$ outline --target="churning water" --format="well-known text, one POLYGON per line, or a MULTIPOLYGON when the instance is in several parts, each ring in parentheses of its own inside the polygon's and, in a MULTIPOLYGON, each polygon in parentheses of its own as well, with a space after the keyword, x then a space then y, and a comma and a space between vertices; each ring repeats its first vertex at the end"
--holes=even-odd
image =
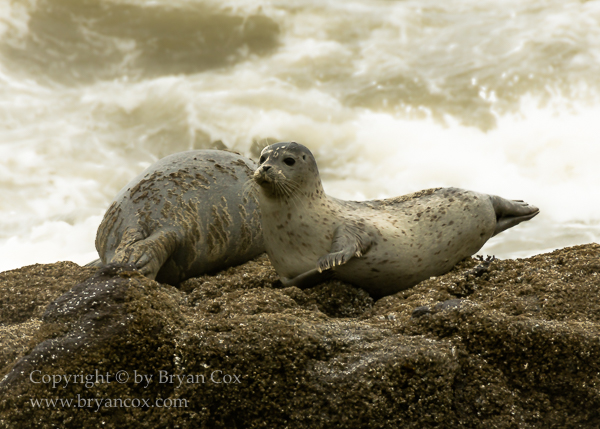
POLYGON ((526 256, 564 246, 600 240, 600 1, 544 0, 415 0, 393 1, 355 0, 4 0, 0 2, 0 271, 32 263, 70 260, 83 264, 97 257, 93 238, 104 212, 121 187, 152 162, 172 152, 210 147, 217 140, 251 157, 268 138, 305 143, 317 157, 327 193, 343 199, 386 198, 434 186, 455 186, 527 201, 541 208, 541 215, 492 239, 481 252, 505 258, 526 256))

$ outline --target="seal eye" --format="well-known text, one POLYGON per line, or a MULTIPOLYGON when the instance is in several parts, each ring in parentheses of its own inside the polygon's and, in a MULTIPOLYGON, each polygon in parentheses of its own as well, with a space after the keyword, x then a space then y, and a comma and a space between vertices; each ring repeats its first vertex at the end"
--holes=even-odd
POLYGON ((295 164, 295 160, 292 158, 285 158, 284 161, 285 164, 289 166, 291 166, 295 164))
POLYGON ((259 160, 259 164, 261 164, 265 162, 266 158, 264 155, 262 156, 261 156, 259 160))

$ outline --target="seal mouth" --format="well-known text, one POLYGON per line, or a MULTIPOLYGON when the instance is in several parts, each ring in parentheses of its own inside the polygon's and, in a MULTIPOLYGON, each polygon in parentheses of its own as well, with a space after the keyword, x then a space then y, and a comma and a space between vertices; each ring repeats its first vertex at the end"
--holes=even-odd
POLYGON ((266 185, 270 185, 273 183, 273 179, 271 177, 267 176, 266 172, 260 170, 256 170, 253 175, 253 179, 258 185, 263 187, 266 185))
POLYGON ((289 181, 279 172, 274 172, 270 170, 266 170, 258 168, 253 175, 254 182, 259 185, 262 190, 262 194, 266 196, 280 198, 289 198, 293 193, 293 189, 297 188, 288 184, 289 181))

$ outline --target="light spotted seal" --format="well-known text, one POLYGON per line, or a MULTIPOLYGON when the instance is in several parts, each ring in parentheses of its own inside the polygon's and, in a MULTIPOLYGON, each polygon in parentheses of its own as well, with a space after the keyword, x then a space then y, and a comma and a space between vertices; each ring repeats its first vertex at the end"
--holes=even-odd
POLYGON ((144 171, 121 190, 107 211, 97 231, 96 245, 101 261, 95 261, 88 265, 100 266, 110 264, 134 264, 142 274, 158 281, 175 285, 188 278, 217 271, 246 262, 264 251, 259 208, 255 190, 249 190, 247 185, 257 164, 253 161, 231 152, 216 150, 197 150, 178 153, 163 158, 144 171))
POLYGON ((477 252, 489 238, 538 214, 539 209, 520 201, 515 201, 455 188, 434 188, 390 199, 359 202, 344 201, 328 196, 324 193, 316 163, 312 154, 305 146, 293 142, 272 144, 262 150, 260 164, 254 175, 254 180, 259 186, 259 199, 266 251, 284 285, 305 287, 323 280, 327 272, 333 270, 335 277, 361 287, 376 298, 392 294, 412 286, 425 279, 448 272, 458 261, 477 252))

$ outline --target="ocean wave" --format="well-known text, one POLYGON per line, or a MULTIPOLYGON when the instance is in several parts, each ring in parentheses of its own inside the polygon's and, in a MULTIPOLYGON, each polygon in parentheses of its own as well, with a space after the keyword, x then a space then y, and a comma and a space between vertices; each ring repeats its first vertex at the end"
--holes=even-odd
POLYGON ((279 25, 263 14, 239 15, 207 3, 161 3, 155 2, 137 3, 102 0, 41 0, 31 3, 28 9, 21 11, 20 31, 6 31, 0 43, 0 54, 6 66, 35 80, 71 85, 113 79, 125 76, 131 79, 149 78, 174 74, 191 74, 232 65, 251 56, 264 55, 278 47, 279 25))

